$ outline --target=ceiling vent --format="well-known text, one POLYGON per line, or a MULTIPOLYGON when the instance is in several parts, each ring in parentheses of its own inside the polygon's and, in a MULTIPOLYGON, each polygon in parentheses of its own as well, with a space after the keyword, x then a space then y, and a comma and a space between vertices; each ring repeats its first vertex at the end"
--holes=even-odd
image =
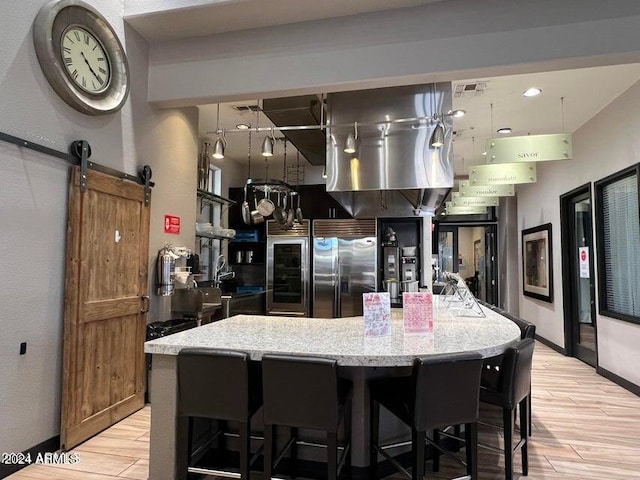
POLYGON ((261 110, 259 106, 260 105, 255 104, 253 105, 236 105, 232 107, 237 111, 241 113, 254 112, 260 111, 261 110))
POLYGON ((477 96, 482 95, 487 87, 487 81, 477 81, 475 82, 470 82, 458 84, 454 84, 454 98, 468 97, 473 96, 477 96))

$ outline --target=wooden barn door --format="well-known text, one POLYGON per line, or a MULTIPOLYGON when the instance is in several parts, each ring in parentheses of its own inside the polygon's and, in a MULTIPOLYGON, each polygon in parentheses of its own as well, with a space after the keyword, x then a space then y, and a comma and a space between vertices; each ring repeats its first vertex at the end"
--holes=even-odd
POLYGON ((81 194, 79 185, 80 167, 74 167, 70 187, 66 266, 61 443, 63 449, 70 449, 144 406, 145 376, 143 344, 145 340, 146 314, 148 307, 147 285, 149 228, 149 206, 144 206, 144 187, 133 182, 90 170, 88 174, 86 191, 81 194))

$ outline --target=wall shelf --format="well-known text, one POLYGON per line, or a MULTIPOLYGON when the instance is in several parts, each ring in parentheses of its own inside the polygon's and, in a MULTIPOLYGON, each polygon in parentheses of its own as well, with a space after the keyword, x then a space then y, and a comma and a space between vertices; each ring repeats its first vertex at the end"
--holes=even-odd
POLYGON ((235 205, 236 203, 235 201, 203 190, 197 189, 197 196, 201 198, 204 201, 216 204, 225 205, 235 205))

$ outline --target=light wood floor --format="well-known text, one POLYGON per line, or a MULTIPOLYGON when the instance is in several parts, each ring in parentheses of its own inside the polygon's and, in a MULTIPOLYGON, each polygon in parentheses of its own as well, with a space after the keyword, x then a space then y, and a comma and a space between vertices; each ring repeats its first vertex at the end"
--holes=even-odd
MULTIPOLYGON (((616 480, 640 479, 640 398, 596 374, 592 368, 575 359, 565 357, 537 342, 534 355, 533 378, 533 436, 530 440, 529 462, 530 466, 529 479, 555 479, 577 480, 581 479, 616 480)), ((74 465, 54 466, 32 465, 9 477, 8 480, 102 480, 133 479, 146 480, 148 475, 149 428, 150 408, 146 407, 75 449, 80 456, 80 462, 74 465)), ((480 479, 489 480, 504 478, 501 457, 486 450, 480 450, 480 479)), ((497 445, 502 440, 497 432, 481 427, 481 442, 497 445)), ((426 478, 449 478, 460 472, 443 461, 442 471, 437 475, 427 472, 426 478)), ((517 454, 515 478, 519 478, 521 457, 517 454)), ((483 408, 482 416, 492 416, 499 412, 483 408)))

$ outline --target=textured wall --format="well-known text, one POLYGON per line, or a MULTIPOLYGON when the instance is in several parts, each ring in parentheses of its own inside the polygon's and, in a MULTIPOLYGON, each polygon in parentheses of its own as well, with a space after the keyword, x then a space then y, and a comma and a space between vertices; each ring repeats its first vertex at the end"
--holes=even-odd
MULTIPOLYGON (((538 163, 538 183, 518 187, 518 230, 550 222, 552 227, 554 303, 546 303, 520 295, 520 316, 537 324, 537 333, 564 348, 564 332, 562 278, 562 254, 560 236, 560 196, 586 183, 594 182, 633 164, 640 162, 640 140, 637 133, 640 128, 640 82, 638 82, 575 132, 573 137, 574 159, 569 161, 538 163)), ((640 352, 637 347, 640 342, 640 325, 633 324, 597 315, 598 343, 598 361, 600 366, 640 386, 640 373, 636 367, 640 362, 640 352)), ((522 273, 521 262, 518 263, 520 280, 522 273)), ((594 260, 597 270, 597 251, 594 260)), ((637 283, 640 279, 629 279, 637 283)))
MULTIPOLYGON (((68 164, 44 155, 0 141, 0 244, 4 250, 0 258, 0 325, 0 451, 19 451, 33 446, 58 434, 60 417, 63 301, 68 181, 68 164), (19 356, 19 343, 28 342, 27 355, 19 356)), ((31 25, 39 9, 47 0, 0 1, 0 24, 3 40, 0 46, 0 131, 40 143, 65 152, 74 139, 87 139, 93 148, 92 160, 129 173, 136 173, 137 165, 152 164, 157 185, 153 195, 151 238, 151 251, 165 241, 158 219, 166 210, 183 217, 186 228, 181 241, 193 243, 193 222, 195 218, 195 174, 197 139, 197 117, 195 111, 156 111, 147 104, 148 46, 139 35, 126 28, 122 19, 123 0, 108 2, 89 0, 111 22, 128 52, 132 76, 131 97, 119 113, 103 117, 89 117, 73 110, 54 93, 41 71, 33 47, 31 25)), ((154 301, 152 316, 162 315, 161 305, 154 301)))

